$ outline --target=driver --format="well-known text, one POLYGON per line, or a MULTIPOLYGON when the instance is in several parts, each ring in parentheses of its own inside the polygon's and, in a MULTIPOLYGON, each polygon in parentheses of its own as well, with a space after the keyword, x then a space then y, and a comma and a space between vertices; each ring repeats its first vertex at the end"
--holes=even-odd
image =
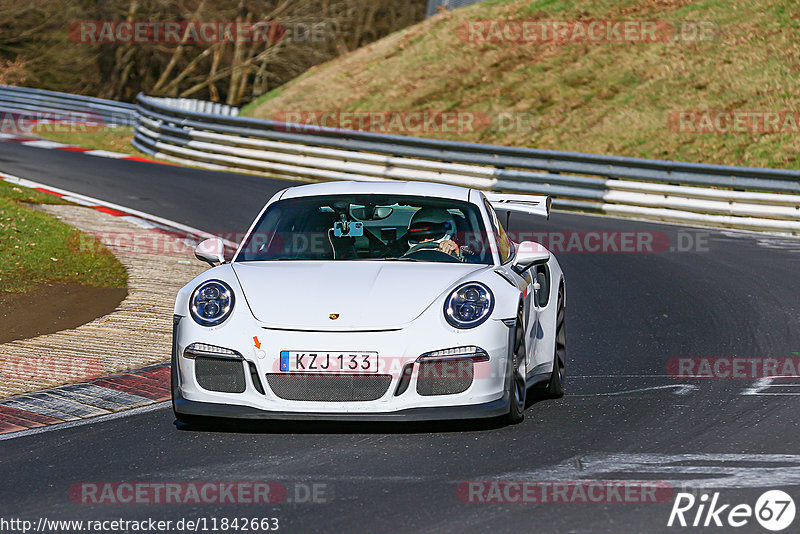
POLYGON ((461 248, 453 241, 456 231, 456 223, 454 218, 446 209, 437 207, 422 207, 412 217, 409 225, 408 236, 409 251, 405 254, 413 253, 418 250, 436 250, 453 256, 462 261, 461 248))

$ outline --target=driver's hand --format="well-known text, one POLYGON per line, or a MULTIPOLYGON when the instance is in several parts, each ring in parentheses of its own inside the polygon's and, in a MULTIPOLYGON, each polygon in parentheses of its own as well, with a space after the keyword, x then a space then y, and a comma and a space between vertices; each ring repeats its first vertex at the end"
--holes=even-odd
POLYGON ((440 243, 438 247, 439 251, 453 256, 457 258, 461 259, 461 253, 460 248, 454 241, 450 240, 445 240, 440 243))

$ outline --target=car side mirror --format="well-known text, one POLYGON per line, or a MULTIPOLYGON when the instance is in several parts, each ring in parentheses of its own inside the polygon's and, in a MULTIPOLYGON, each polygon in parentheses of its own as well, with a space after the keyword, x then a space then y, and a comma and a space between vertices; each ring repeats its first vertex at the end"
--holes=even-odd
POLYGON ((207 263, 213 267, 221 264, 225 262, 224 255, 224 242, 219 238, 210 238, 199 243, 195 249, 195 255, 198 259, 207 263))
POLYGON ((550 252, 543 246, 535 242, 529 241, 524 241, 517 245, 516 257, 513 263, 513 268, 520 273, 534 266, 545 264, 550 260, 551 256, 550 252))

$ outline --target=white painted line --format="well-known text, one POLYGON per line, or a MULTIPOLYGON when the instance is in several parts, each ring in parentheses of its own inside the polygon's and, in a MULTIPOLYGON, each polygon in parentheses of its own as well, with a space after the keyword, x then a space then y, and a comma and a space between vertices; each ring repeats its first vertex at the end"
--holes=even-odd
POLYGON ((150 412, 170 406, 170 401, 159 402, 159 403, 105 415, 83 419, 74 420, 67 422, 54 424, 22 431, 5 434, 0 434, 0 441, 10 440, 43 433, 80 426, 108 421, 141 414, 150 412))
POLYGON ((745 396, 760 395, 762 390, 768 389, 772 381, 772 378, 760 378, 754 382, 752 386, 742 391, 741 395, 745 396))
POLYGON ((63 199, 76 204, 85 206, 90 207, 94 207, 97 205, 93 202, 91 202, 72 196, 66 195, 62 197, 63 199))
POLYGON ((744 396, 800 396, 799 392, 783 391, 779 388, 796 387, 800 387, 798 383, 790 384, 782 383, 782 381, 788 378, 800 378, 800 377, 789 377, 781 376, 779 377, 767 377, 756 380, 751 387, 747 388, 740 393, 744 396))
MULTIPOLYGON (((0 172, 0 176, 7 181, 25 187, 34 188, 44 188, 50 191, 64 195, 80 199, 86 202, 90 202, 95 206, 102 206, 128 213, 128 214, 140 217, 149 221, 158 223, 187 234, 201 237, 205 239, 210 238, 217 237, 207 232, 173 221, 130 208, 66 190, 39 183, 9 174, 0 172)), ((237 248, 238 244, 229 240, 223 239, 224 244, 230 248, 237 248)))
POLYGON ((92 150, 83 152, 83 154, 94 156, 110 158, 115 159, 123 159, 131 156, 127 155, 129 154, 125 154, 101 150, 92 150))
POLYGON ((686 395, 700 388, 698 386, 686 384, 676 384, 674 385, 668 385, 648 387, 607 393, 581 394, 570 394, 569 397, 585 397, 608 396, 616 396, 657 390, 674 389, 673 394, 678 395, 686 395))
POLYGON ((70 146, 65 144, 43 139, 42 140, 28 141, 21 143, 23 145, 33 147, 52 149, 70 146))
POLYGON ((688 454, 629 453, 598 453, 571 458, 552 466, 523 471, 510 472, 494 478, 502 480, 605 480, 624 472, 627 477, 639 480, 657 480, 671 485, 675 488, 770 488, 800 485, 800 455, 790 454, 724 454, 710 453, 688 454))
POLYGON ((131 216, 123 216, 119 218, 125 220, 132 224, 141 228, 148 229, 152 229, 157 228, 157 225, 139 217, 131 216))
POLYGON ((670 375, 654 374, 639 374, 623 375, 609 374, 607 375, 603 374, 601 375, 570 375, 570 379, 581 378, 667 378, 674 379, 674 377, 670 375))
POLYGON ((0 176, 2 176, 7 182, 14 183, 23 187, 34 188, 41 187, 45 187, 44 184, 41 184, 24 179, 20 178, 0 172, 0 176))

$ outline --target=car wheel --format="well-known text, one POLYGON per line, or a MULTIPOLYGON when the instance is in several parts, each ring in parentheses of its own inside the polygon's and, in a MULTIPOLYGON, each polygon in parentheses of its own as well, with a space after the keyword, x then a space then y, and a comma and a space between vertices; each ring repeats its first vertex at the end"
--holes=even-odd
POLYGON ((521 306, 514 329, 513 342, 513 346, 511 352, 512 361, 510 383, 511 394, 509 412, 506 418, 510 424, 517 424, 523 420, 527 393, 525 371, 525 352, 523 311, 521 306))
POLYGON ((566 319, 564 297, 564 291, 563 286, 559 289, 556 322, 555 347, 553 369, 547 388, 547 396, 550 398, 562 398, 564 394, 565 365, 566 361, 566 319))

